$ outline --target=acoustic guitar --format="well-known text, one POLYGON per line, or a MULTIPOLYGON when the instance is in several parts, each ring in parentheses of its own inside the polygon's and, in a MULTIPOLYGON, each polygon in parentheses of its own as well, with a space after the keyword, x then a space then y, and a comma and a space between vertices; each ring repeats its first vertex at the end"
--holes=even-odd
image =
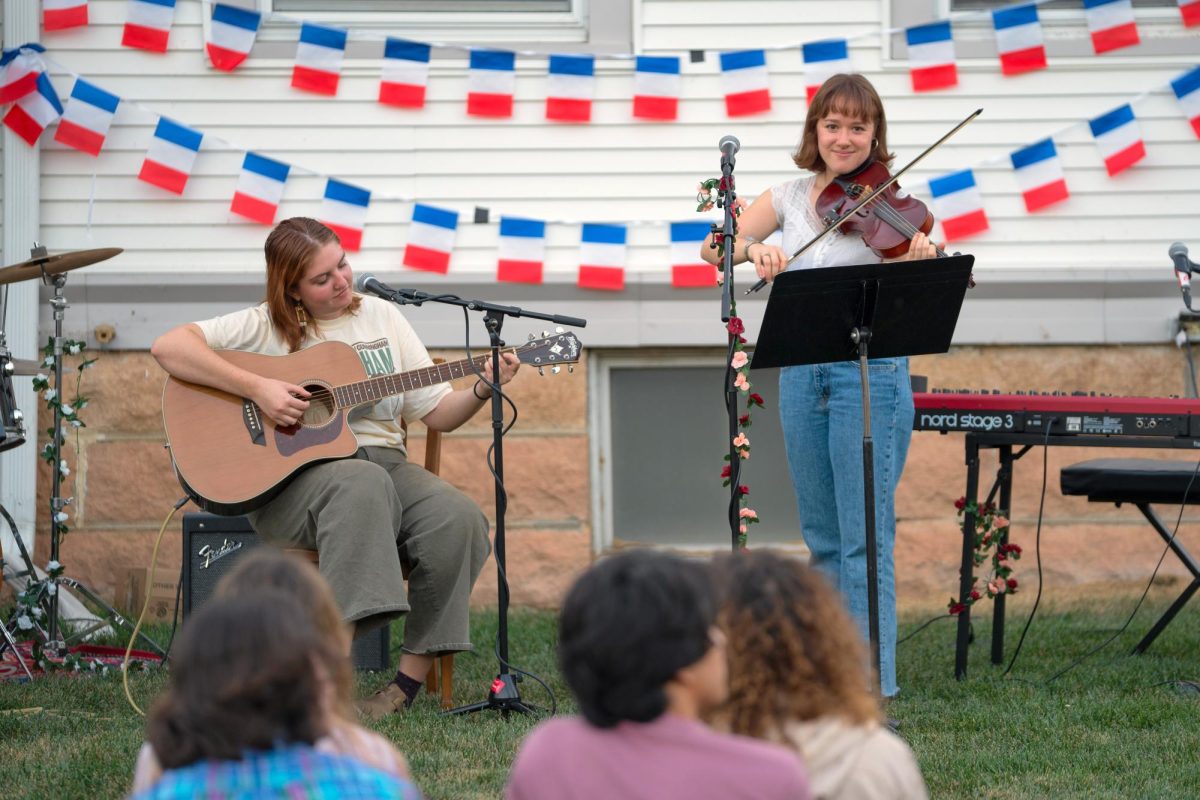
MULTIPOLYGON (((163 420, 177 478, 188 495, 204 510, 221 515, 238 515, 256 509, 278 494, 299 470, 314 463, 353 456, 359 445, 348 423, 349 411, 412 390, 478 374, 490 357, 490 351, 478 357, 370 378, 359 356, 352 346, 339 342, 324 342, 288 355, 274 356, 231 350, 216 351, 224 359, 255 374, 303 386, 310 395, 309 406, 299 423, 285 427, 276 426, 253 401, 224 391, 168 377, 163 393, 163 420)), ((572 332, 562 332, 501 351, 515 353, 522 363, 557 372, 559 366, 579 361, 581 344, 572 332)))

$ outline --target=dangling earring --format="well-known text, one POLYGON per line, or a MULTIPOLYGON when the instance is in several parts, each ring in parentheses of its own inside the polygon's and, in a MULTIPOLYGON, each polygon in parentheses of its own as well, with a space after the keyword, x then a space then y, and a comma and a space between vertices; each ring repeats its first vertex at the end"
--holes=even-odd
POLYGON ((307 316, 303 305, 298 299, 295 303, 295 313, 299 327, 303 329, 306 328, 307 322, 307 316))
POLYGON ((873 138, 872 144, 872 148, 873 150, 877 148, 878 144, 878 138, 873 138))

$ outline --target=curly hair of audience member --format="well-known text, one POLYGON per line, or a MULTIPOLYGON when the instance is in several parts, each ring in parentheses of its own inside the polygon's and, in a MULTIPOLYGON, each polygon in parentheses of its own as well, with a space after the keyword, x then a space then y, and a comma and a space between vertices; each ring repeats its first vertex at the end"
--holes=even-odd
POLYGON ((208 759, 240 761, 245 751, 265 751, 284 743, 313 743, 328 732, 328 681, 324 666, 344 657, 320 633, 294 598, 277 590, 264 589, 238 598, 216 597, 187 620, 173 654, 170 686, 154 705, 147 722, 147 738, 164 769, 172 769, 208 759))
POLYGON ((730 664, 730 697, 713 717, 733 732, 764 739, 783 735, 786 723, 835 716, 857 724, 883 719, 878 701, 871 692, 865 647, 856 626, 835 590, 817 571, 783 555, 764 551, 750 551, 721 556, 716 565, 722 596, 720 623, 726 633, 730 664))

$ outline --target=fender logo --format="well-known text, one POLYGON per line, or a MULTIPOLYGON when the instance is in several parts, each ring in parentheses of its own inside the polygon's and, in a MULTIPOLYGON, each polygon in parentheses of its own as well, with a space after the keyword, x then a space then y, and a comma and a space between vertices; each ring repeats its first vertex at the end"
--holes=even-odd
POLYGON ((207 569, 211 564, 235 551, 239 550, 244 546, 241 541, 236 542, 226 539, 216 548, 206 544, 197 551, 197 556, 204 560, 199 569, 207 569))

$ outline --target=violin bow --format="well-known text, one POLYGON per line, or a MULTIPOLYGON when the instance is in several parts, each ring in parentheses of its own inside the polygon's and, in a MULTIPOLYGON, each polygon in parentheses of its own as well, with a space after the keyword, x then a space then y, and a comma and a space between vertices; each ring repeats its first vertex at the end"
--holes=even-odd
MULTIPOLYGON (((891 175, 889 179, 876 187, 855 205, 843 213, 818 234, 792 254, 787 261, 789 265, 797 258, 869 203, 891 186, 910 169, 939 147, 982 113, 983 109, 979 108, 970 114, 902 168, 891 175)), ((745 292, 746 295, 759 290, 767 284, 767 280, 761 280, 754 286, 745 292)))

